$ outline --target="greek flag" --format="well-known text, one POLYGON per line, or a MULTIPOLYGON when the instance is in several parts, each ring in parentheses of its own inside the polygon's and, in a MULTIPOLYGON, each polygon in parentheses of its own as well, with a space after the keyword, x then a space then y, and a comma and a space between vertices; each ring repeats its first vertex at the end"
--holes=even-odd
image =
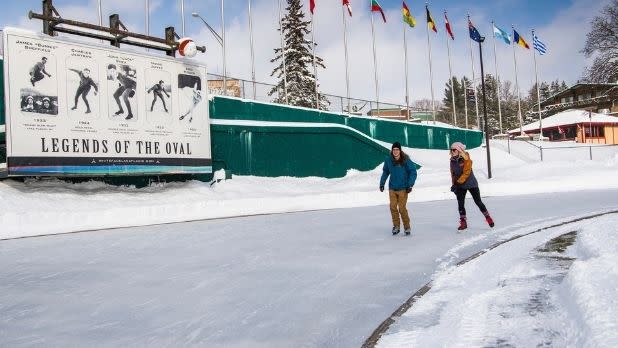
POLYGON ((540 53, 538 54, 543 55, 547 53, 547 48, 545 44, 539 40, 535 33, 533 36, 533 43, 534 49, 535 49, 540 53))

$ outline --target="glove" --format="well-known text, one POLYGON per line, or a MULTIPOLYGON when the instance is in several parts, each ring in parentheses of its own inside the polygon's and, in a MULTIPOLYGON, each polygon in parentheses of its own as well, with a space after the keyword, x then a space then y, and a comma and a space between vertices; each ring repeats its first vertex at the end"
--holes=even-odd
POLYGON ((384 186, 380 186, 379 190, 380 188, 380 192, 383 192, 384 190, 384 186))
POLYGON ((406 189, 406 191, 408 194, 411 193, 412 189, 412 187, 410 187, 406 189))
POLYGON ((456 193, 458 190, 458 186, 454 184, 451 187, 451 192, 456 193))

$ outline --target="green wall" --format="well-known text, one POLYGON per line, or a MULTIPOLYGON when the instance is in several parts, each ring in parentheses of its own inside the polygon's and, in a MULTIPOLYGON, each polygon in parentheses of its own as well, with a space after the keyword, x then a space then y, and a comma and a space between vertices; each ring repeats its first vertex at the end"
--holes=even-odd
POLYGON ((215 119, 248 120, 256 121, 287 122, 334 123, 351 127, 372 138, 389 143, 398 141, 404 146, 413 148, 432 149, 448 149, 451 143, 458 141, 466 144, 468 148, 474 148, 480 146, 482 142, 482 133, 477 131, 437 127, 406 122, 354 116, 350 117, 338 114, 302 108, 295 108, 225 97, 214 97, 210 104, 210 118, 215 119))
POLYGON ((315 176, 332 178, 345 176, 347 170, 352 168, 362 171, 375 169, 389 155, 389 150, 376 142, 346 127, 336 127, 247 126, 212 124, 211 129, 213 158, 217 160, 213 163, 215 169, 225 168, 235 175, 275 176, 291 176, 300 177, 315 176))

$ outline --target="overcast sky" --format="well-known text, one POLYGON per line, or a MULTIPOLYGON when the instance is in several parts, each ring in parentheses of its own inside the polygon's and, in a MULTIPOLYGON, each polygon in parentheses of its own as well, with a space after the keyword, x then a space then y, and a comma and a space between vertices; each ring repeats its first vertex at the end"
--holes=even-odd
MULTIPOLYGON (((488 38, 484 51, 486 73, 495 74, 491 21, 510 33, 512 24, 532 47, 531 29, 535 29, 538 35, 548 46, 549 52, 538 60, 541 80, 565 80, 570 86, 580 78, 587 61, 581 53, 591 20, 609 0, 440 0, 431 2, 429 6, 438 27, 438 34, 430 33, 433 58, 435 95, 438 100, 442 99, 444 84, 448 79, 448 66, 443 11, 447 10, 455 36, 451 50, 454 76, 472 75, 466 16, 468 12, 479 31, 488 38)), ((387 17, 386 25, 376 16, 376 41, 381 101, 404 104, 403 26, 400 0, 380 0, 387 17)), ((327 93, 345 95, 345 81, 341 0, 316 0, 315 31, 318 55, 324 59, 328 69, 318 71, 321 90, 327 93)), ((354 16, 348 21, 351 85, 350 96, 375 100, 369 4, 370 0, 351 0, 354 16)), ((247 0, 225 0, 225 17, 228 75, 247 79, 251 76, 248 27, 247 0)), ((258 81, 275 82, 271 76, 273 48, 279 46, 277 0, 252 0, 256 59, 256 76, 258 81)), ((409 0, 405 1, 418 22, 416 28, 407 28, 411 99, 429 98, 431 94, 428 63, 424 2, 409 0)), ((185 0, 186 34, 207 47, 207 53, 196 58, 206 62, 210 72, 218 73, 222 71, 221 48, 200 22, 191 17, 191 12, 197 11, 217 30, 221 30, 220 0, 185 0)), ((132 30, 143 32, 145 28, 145 0, 102 0, 105 23, 110 13, 118 13, 125 24, 132 30)), ((162 36, 165 26, 174 26, 181 32, 180 0, 151 0, 150 33, 162 36)), ((27 20, 28 10, 40 12, 41 0, 19 0, 4 5, 0 17, 0 27, 13 26, 41 30, 41 22, 27 20)), ((64 17, 97 22, 96 0, 54 0, 55 6, 64 17)), ((531 86, 534 80, 533 53, 517 46, 516 51, 522 94, 531 86)), ((513 47, 497 42, 498 72, 502 79, 514 80, 513 47)), ((478 61, 478 46, 474 46, 476 76, 480 76, 478 61)), ((307 13, 309 0, 302 0, 307 13)))

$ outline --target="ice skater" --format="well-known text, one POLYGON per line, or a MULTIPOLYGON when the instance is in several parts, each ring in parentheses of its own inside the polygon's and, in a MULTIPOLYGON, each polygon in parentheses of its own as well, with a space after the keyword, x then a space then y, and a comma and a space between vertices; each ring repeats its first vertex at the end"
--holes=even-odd
POLYGON ((124 73, 118 73, 116 78, 119 82, 118 87, 113 96, 118 106, 118 110, 114 115, 119 115, 124 113, 124 110, 120 101, 120 97, 122 96, 125 105, 127 109, 128 113, 125 119, 128 120, 133 118, 132 110, 129 99, 130 98, 134 97, 135 93, 136 83, 135 76, 135 72, 127 66, 123 66, 124 73))
POLYGON ((162 93, 163 93, 168 97, 166 98, 170 98, 170 96, 166 91, 164 87, 164 82, 165 81, 161 80, 157 84, 153 85, 147 92, 148 93, 153 92, 153 100, 151 106, 151 113, 157 100, 157 98, 160 98, 166 113, 169 112, 166 106, 166 104, 162 93))
POLYGON ((417 171, 415 166, 408 156, 401 150, 401 146, 399 142, 395 142, 392 146, 391 153, 386 159, 383 166, 383 172, 380 181, 380 190, 382 193, 387 179, 390 175, 389 186, 389 191, 390 209, 392 220, 392 234, 397 235, 400 231, 400 221, 403 220, 404 229, 405 235, 411 235, 411 227, 410 220, 407 209, 407 201, 409 193, 411 192, 417 177, 417 171))
POLYGON ((192 104, 189 109, 186 113, 180 116, 179 120, 183 120, 186 116, 190 116, 189 119, 189 123, 191 123, 193 118, 193 112, 194 110, 202 99, 201 91, 197 89, 197 83, 195 87, 195 88, 192 89, 193 93, 192 100, 192 104))
POLYGON ((95 90, 94 95, 96 96, 98 92, 98 87, 97 85, 90 76, 90 71, 87 67, 81 71, 74 69, 68 69, 78 74, 79 78, 80 78, 79 87, 77 88, 74 100, 74 107, 71 108, 71 110, 76 110, 78 102, 80 95, 87 108, 85 113, 87 114, 91 112, 90 106, 88 101, 87 96, 93 86, 95 90))
POLYGON ((51 75, 45 70, 45 66, 47 62, 47 58, 46 57, 42 57, 40 62, 37 62, 31 69, 29 74, 31 75, 30 81, 33 87, 35 86, 35 83, 43 79, 46 75, 51 78, 51 75))
POLYGON ((467 227, 467 220, 465 206, 465 198, 468 191, 470 191, 474 201, 484 216, 489 226, 494 228, 494 222, 489 213, 481 198, 478 182, 472 170, 472 161, 468 152, 465 151, 466 146, 460 142, 456 142, 451 145, 450 152, 450 169, 452 182, 451 191, 456 195, 458 203, 458 208, 460 216, 460 223, 458 230, 465 230, 467 227))

